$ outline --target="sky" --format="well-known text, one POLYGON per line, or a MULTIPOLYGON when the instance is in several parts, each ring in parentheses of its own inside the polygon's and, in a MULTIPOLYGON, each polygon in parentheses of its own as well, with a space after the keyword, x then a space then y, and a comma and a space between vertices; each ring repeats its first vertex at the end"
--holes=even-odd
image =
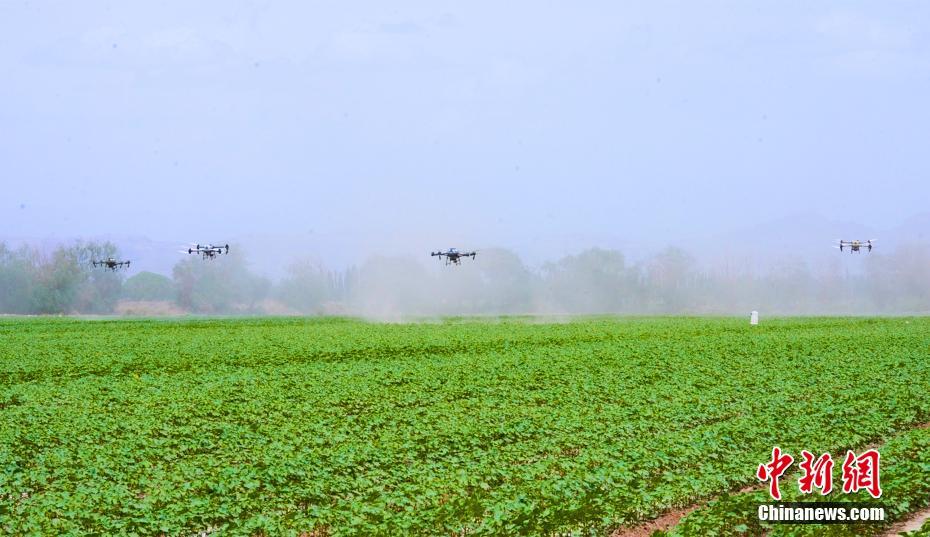
POLYGON ((500 246, 547 258, 601 243, 627 250, 698 236, 714 236, 804 214, 887 230, 928 209, 929 191, 930 4, 923 2, 539 2, 343 2, 214 0, 141 2, 0 0, 0 236, 38 239, 111 237, 200 242, 247 242, 344 264, 384 252, 500 246))

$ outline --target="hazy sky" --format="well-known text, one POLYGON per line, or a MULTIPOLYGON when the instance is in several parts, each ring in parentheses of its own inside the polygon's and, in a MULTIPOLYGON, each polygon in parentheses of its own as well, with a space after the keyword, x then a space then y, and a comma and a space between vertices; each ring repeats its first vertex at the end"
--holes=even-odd
POLYGON ((263 236, 320 237, 323 251, 338 243, 378 245, 539 247, 571 236, 594 244, 602 237, 651 241, 747 226, 751 222, 806 212, 887 228, 927 208, 930 197, 930 4, 923 2, 455 2, 163 1, 133 2, 0 0, 0 235, 39 237, 123 235, 210 241, 263 236))

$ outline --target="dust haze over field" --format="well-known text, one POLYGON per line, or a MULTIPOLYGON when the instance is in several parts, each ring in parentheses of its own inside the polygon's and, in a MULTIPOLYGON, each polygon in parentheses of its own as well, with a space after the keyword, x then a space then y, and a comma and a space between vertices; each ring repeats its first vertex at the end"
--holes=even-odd
POLYGON ((638 313, 889 314, 930 312, 930 163, 926 156, 930 59, 930 7, 919 4, 871 6, 834 2, 789 9, 774 1, 747 5, 590 2, 568 8, 530 3, 353 3, 331 6, 297 3, 165 2, 156 7, 90 1, 76 5, 39 2, 0 6, 0 65, 6 82, 0 90, 0 177, 0 311, 14 313, 147 312, 354 314, 378 317, 521 313, 638 313), (210 263, 176 251, 187 242, 231 242, 234 254, 210 263), (134 260, 130 272, 101 274, 87 269, 87 257, 105 250, 134 260), (478 259, 443 267, 428 252, 449 247, 479 250, 478 259), (835 238, 879 239, 872 254, 841 254, 829 247, 835 238))

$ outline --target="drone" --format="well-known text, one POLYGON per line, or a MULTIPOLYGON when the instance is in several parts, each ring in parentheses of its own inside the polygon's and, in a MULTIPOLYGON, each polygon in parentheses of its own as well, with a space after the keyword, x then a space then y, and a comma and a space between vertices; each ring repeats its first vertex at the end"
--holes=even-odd
POLYGON ((431 252, 431 256, 446 257, 446 265, 454 264, 456 265, 460 265, 461 258, 466 257, 470 257, 474 260, 477 252, 460 252, 455 248, 451 248, 445 252, 440 251, 438 252, 431 252))
POLYGON ((211 244, 205 245, 196 244, 187 250, 187 254, 200 253, 204 259, 214 259, 217 255, 222 253, 227 254, 229 253, 229 246, 228 244, 221 246, 215 246, 211 244))
POLYGON ((865 241, 857 240, 848 241, 846 240, 838 239, 836 247, 843 251, 845 247, 849 248, 850 252, 860 252, 862 248, 866 248, 871 253, 875 239, 870 239, 865 241))
POLYGON ((105 260, 99 261, 92 261, 93 266, 96 267, 100 266, 110 270, 115 271, 123 267, 124 266, 128 268, 130 265, 130 261, 118 261, 111 257, 109 257, 105 260))

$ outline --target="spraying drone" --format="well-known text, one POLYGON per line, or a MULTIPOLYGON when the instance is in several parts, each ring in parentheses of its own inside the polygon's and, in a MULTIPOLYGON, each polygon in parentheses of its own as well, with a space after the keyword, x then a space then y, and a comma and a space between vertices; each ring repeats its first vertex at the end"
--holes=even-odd
POLYGON ((105 260, 99 261, 92 261, 93 266, 96 267, 100 266, 110 270, 115 271, 123 267, 124 266, 128 268, 130 265, 130 260, 122 261, 118 261, 111 257, 109 257, 105 260))
POLYGON ((203 259, 214 259, 219 254, 229 254, 229 245, 217 246, 211 244, 205 245, 196 244, 186 250, 188 254, 198 253, 202 255, 203 259))
POLYGON ((439 256, 441 260, 443 256, 446 257, 446 265, 454 264, 456 265, 460 265, 461 258, 466 257, 470 257, 474 260, 477 252, 460 252, 455 248, 451 248, 445 252, 431 252, 431 256, 439 256))
POLYGON ((864 248, 871 253, 875 239, 871 239, 864 241, 858 240, 846 241, 848 240, 837 239, 837 243, 836 247, 842 251, 846 248, 850 249, 850 253, 855 252, 860 252, 864 248))

